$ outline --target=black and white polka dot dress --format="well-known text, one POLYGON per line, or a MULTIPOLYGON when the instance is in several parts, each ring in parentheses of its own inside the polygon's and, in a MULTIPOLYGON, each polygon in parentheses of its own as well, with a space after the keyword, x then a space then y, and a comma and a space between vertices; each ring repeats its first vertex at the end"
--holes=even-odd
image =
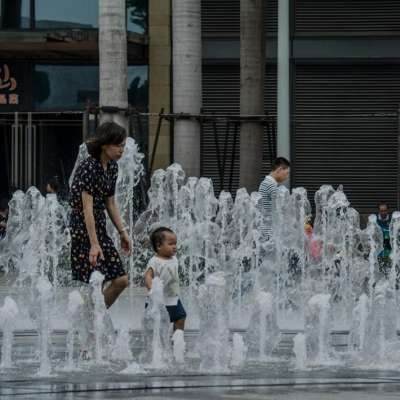
POLYGON ((105 171, 100 161, 90 156, 86 160, 82 161, 75 173, 71 187, 71 204, 72 210, 70 223, 71 235, 71 259, 72 275, 73 279, 88 283, 90 279, 91 272, 97 270, 104 274, 106 282, 127 274, 123 268, 121 260, 112 240, 107 234, 106 227, 106 198, 114 196, 117 177, 118 175, 118 164, 114 161, 109 162, 105 171), (96 267, 92 267, 89 262, 90 242, 85 223, 81 196, 83 191, 85 191, 93 196, 93 209, 97 238, 104 255, 104 260, 98 259, 96 267))

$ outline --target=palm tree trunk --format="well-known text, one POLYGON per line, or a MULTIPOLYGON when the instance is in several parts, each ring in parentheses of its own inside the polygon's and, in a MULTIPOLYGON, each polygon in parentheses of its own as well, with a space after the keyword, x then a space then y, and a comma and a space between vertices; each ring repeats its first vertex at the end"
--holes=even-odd
MULTIPOLYGON (((173 113, 182 113, 199 114, 202 104, 201 67, 202 57, 201 34, 201 0, 172 0, 173 48, 173 113)), ((180 163, 188 176, 200 176, 200 131, 199 122, 192 120, 177 120, 175 124, 174 141, 174 161, 180 163)))
MULTIPOLYGON (((277 128, 278 138, 277 149, 279 156, 285 157, 290 160, 290 95, 291 97, 290 88, 290 4, 289 0, 280 0, 278 6, 278 34, 277 69, 277 128)), ((286 184, 289 185, 289 180, 286 184)))
MULTIPOLYGON (((125 0, 99 0, 99 69, 100 91, 100 107, 117 107, 123 109, 128 108, 127 79, 127 49, 126 26, 126 15, 125 0)), ((128 120, 123 112, 113 113, 103 112, 101 115, 101 122, 113 120, 128 129, 128 120)))
MULTIPOLYGON (((240 72, 241 76, 240 93, 240 113, 243 115, 264 115, 264 84, 265 62, 265 44, 263 18, 263 4, 264 0, 241 0, 240 13, 241 14, 240 21, 241 26, 240 33, 240 72)), ((245 187, 250 191, 257 190, 260 182, 262 162, 263 134, 263 127, 261 123, 257 122, 246 122, 241 122, 240 145, 240 186, 245 187)))

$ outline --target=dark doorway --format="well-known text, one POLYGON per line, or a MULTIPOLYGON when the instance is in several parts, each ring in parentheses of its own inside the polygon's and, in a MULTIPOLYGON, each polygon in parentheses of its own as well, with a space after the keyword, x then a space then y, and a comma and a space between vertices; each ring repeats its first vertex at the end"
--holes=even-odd
POLYGON ((43 191, 47 180, 52 177, 57 176, 62 186, 67 189, 68 180, 73 168, 78 152, 79 145, 82 143, 83 113, 79 112, 64 113, 12 113, 0 114, 0 193, 11 193, 17 189, 25 190, 30 186, 35 186, 43 191))
POLYGON ((4 120, 5 119, 0 119, 0 198, 7 197, 9 196, 11 188, 11 180, 10 182, 11 170, 11 132, 10 123, 4 120))

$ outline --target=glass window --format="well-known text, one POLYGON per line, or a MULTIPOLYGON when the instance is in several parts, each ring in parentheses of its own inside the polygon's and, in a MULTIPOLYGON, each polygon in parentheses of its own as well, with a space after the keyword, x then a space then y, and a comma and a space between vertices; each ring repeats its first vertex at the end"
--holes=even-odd
POLYGON ((136 66, 128 66, 128 100, 129 104, 135 107, 141 111, 148 111, 148 67, 145 65, 138 65, 136 66))
MULTIPOLYGON (((128 100, 129 104, 141 112, 148 112, 148 66, 144 65, 138 65, 136 66, 128 66, 128 100)), ((137 142, 141 151, 147 154, 148 150, 148 139, 149 121, 148 117, 141 116, 139 119, 135 115, 131 119, 131 127, 134 138, 137 142)))
POLYGON ((1 27, 4 29, 29 29, 31 24, 30 23, 30 0, 0 0, 1 20, 1 27))
MULTIPOLYGON (((98 28, 98 17, 99 11, 98 0, 68 0, 68 2, 64 2, 56 0, 34 0, 35 16, 35 28, 40 29, 66 29, 70 28, 91 29, 98 28)), ((0 19, 1 27, 5 29, 27 29, 31 28, 31 19, 30 0, 0 0, 0 19)), ((127 26, 127 30, 141 34, 148 32, 148 0, 126 0, 127 26)))
POLYGON ((90 29, 98 27, 98 0, 70 0, 66 1, 46 0, 35 0, 35 27, 39 29, 73 28, 90 29))
POLYGON ((66 110, 83 109, 88 100, 95 103, 98 103, 99 73, 98 66, 43 65, 36 65, 34 78, 35 86, 34 93, 36 109, 59 109, 66 110))
MULTIPOLYGON (((34 85, 34 96, 35 108, 45 110, 51 109, 64 110, 70 110, 83 109, 88 101, 98 104, 99 98, 99 69, 97 65, 84 66, 80 65, 38 65, 35 66, 34 85)), ((137 66, 128 66, 128 100, 131 105, 142 111, 148 110, 148 68, 145 64, 137 66)))
POLYGON ((142 34, 148 32, 148 0, 126 0, 127 10, 127 30, 133 32, 142 34))

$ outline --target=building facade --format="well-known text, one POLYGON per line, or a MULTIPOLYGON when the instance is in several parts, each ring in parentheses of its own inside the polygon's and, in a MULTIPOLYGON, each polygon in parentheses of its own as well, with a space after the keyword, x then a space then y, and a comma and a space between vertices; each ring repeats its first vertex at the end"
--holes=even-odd
MULTIPOLYGON (((387 201, 391 208, 399 208, 399 178, 400 30, 400 2, 395 0, 289 0, 290 55, 290 152, 292 164, 291 187, 304 186, 312 196, 322 184, 342 185, 353 206, 365 214, 375 210, 378 201, 387 201)), ((84 112, 87 102, 98 103, 98 46, 97 42, 98 0, 70 0, 67 5, 57 0, 1 0, 0 29, 0 177, 1 193, 16 187, 26 188, 30 184, 42 185, 48 175, 59 175, 65 182, 74 163, 77 145, 82 142, 89 123, 84 112)), ((127 0, 129 102, 134 107, 154 113, 173 111, 172 43, 173 0, 127 0)), ((202 106, 205 113, 239 115, 240 104, 240 0, 201 0, 202 73, 202 106)), ((234 148, 234 127, 219 121, 203 126, 201 140, 201 174, 213 179, 217 193, 222 188, 236 190, 239 184, 239 150, 234 148), (223 182, 221 182, 217 147, 223 148, 225 139, 227 148, 223 182)), ((266 63, 264 95, 266 114, 277 117, 278 0, 270 0, 265 2, 266 63)), ((166 167, 174 159, 172 126, 164 121, 161 127, 153 168, 166 167)), ((155 116, 149 119, 149 141, 151 154, 160 119, 155 116)), ((268 173, 271 157, 269 133, 266 129, 264 148, 264 172, 268 173)))
MULTIPOLYGON (((99 91, 98 40, 98 0, 72 0, 65 2, 50 0, 1 0, 0 8, 0 193, 4 195, 18 188, 25 189, 32 184, 41 188, 49 177, 58 176, 61 182, 66 184, 76 158, 78 146, 87 134, 91 118, 85 110, 89 103, 98 104, 99 91)), ((130 105, 146 112, 148 108, 148 71, 147 42, 148 20, 147 1, 127 0, 128 74, 128 93, 130 105)))
MULTIPOLYGON (((290 0, 290 151, 292 164, 291 187, 303 186, 310 192, 310 199, 321 184, 342 185, 353 206, 363 214, 375 211, 378 201, 387 201, 391 209, 399 207, 399 131, 400 75, 400 2, 393 0, 290 0)), ((205 111, 225 113, 239 113, 240 0, 202 0, 203 80, 203 106, 205 111)), ((277 115, 277 61, 278 0, 266 1, 265 11, 266 55, 265 112, 277 115)), ((203 134, 202 173, 218 181, 218 171, 213 133, 211 128, 203 134)), ((236 155, 234 174, 234 187, 238 185, 238 156, 236 155)), ((269 156, 265 150, 264 171, 269 169, 269 156)))

